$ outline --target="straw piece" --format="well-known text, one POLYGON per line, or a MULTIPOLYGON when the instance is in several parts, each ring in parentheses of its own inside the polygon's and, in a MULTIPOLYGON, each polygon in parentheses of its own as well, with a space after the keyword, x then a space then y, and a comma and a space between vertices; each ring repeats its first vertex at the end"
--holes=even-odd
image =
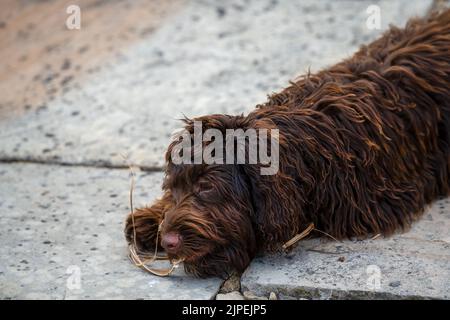
POLYGON ((379 233, 377 234, 370 239, 370 240, 374 240, 380 237, 382 235, 379 233))
POLYGON ((314 224, 312 222, 304 231, 299 234, 298 234, 284 244, 283 244, 282 248, 285 250, 296 243, 300 240, 307 236, 314 228, 314 224))
POLYGON ((314 228, 314 230, 319 232, 329 237, 338 242, 342 242, 341 243, 343 242, 339 240, 327 233, 318 229, 314 228))
POLYGON ((122 155, 128 166, 130 170, 131 182, 129 196, 130 209, 131 213, 131 217, 133 229, 133 243, 129 245, 129 257, 132 262, 138 267, 148 272, 158 276, 164 277, 170 275, 179 265, 184 259, 181 259, 173 261, 170 260, 171 266, 170 268, 159 269, 155 268, 151 268, 148 264, 152 263, 158 260, 169 260, 167 255, 162 256, 158 256, 158 252, 159 234, 161 230, 161 226, 164 221, 163 219, 158 227, 155 244, 155 250, 153 255, 149 257, 147 253, 138 253, 137 247, 136 236, 136 232, 134 215, 133 198, 133 193, 135 185, 135 174, 132 167, 128 162, 126 156, 122 155))
MULTIPOLYGON (((161 277, 169 276, 173 271, 174 269, 178 267, 182 260, 178 260, 173 262, 171 260, 171 267, 169 268, 158 269, 147 266, 148 263, 151 263, 155 261, 153 258, 142 261, 140 257, 136 252, 135 248, 131 245, 129 247, 130 254, 129 256, 132 262, 138 267, 148 272, 161 277)), ((168 260, 168 258, 161 258, 164 260, 168 260)))

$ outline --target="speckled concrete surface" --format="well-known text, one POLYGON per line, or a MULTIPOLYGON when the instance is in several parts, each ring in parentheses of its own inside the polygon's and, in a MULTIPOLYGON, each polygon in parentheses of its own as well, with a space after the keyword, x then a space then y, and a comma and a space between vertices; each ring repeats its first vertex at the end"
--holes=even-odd
POLYGON ((274 291, 282 299, 295 298, 322 299, 391 299, 426 298, 450 299, 450 198, 437 201, 409 231, 389 238, 359 241, 331 242, 325 239, 304 241, 290 253, 268 256, 254 260, 241 279, 242 290, 251 292, 258 296, 267 296, 274 291))
POLYGON ((266 94, 286 86, 289 80, 305 72, 310 67, 314 71, 350 55, 361 44, 378 36, 389 23, 403 25, 409 17, 425 13, 431 4, 430 0, 368 1, 317 1, 313 0, 280 2, 272 0, 235 1, 191 1, 165 20, 160 27, 112 60, 104 63, 104 68, 91 76, 76 88, 22 117, 18 117, 0 125, 0 158, 92 164, 122 165, 121 152, 127 152, 133 163, 153 167, 160 167, 171 132, 180 126, 179 118, 210 113, 237 113, 249 111, 258 103, 264 102, 266 94), (371 30, 366 27, 367 7, 372 4, 379 4, 381 11, 382 30, 371 30))
MULTIPOLYGON (((24 164, 1 164, 0 169, 0 244, 0 299, 185 299, 209 299, 214 297, 219 288, 221 280, 213 278, 207 279, 196 279, 186 276, 181 268, 177 269, 173 276, 166 278, 157 277, 144 272, 131 264, 127 256, 127 249, 123 234, 124 219, 128 211, 129 178, 127 170, 115 170, 24 164), (75 277, 80 274, 79 286, 75 277)), ((136 181, 135 206, 141 206, 159 196, 162 173, 141 173, 136 181)))

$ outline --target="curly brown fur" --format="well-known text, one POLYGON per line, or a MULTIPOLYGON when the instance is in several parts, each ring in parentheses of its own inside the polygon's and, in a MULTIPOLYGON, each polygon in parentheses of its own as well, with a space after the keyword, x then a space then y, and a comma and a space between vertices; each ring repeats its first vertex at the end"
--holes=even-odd
MULTIPOLYGON (((175 165, 171 160, 172 142, 166 155, 167 167, 163 188, 165 195, 150 208, 139 210, 136 216, 136 232, 139 245, 148 251, 153 246, 158 223, 165 217, 161 233, 176 232, 182 236, 182 246, 175 255, 186 258, 185 269, 198 276, 223 275, 234 269, 242 272, 257 252, 275 250, 312 222, 321 230, 337 238, 359 237, 363 238, 375 234, 389 235, 398 230, 405 230, 423 211, 425 206, 436 198, 450 194, 450 10, 425 19, 412 19, 404 29, 393 27, 378 40, 362 48, 351 58, 316 74, 303 76, 281 92, 270 96, 268 101, 246 116, 210 115, 195 119, 203 122, 203 129, 215 128, 221 130, 241 128, 267 129, 278 128, 280 135, 280 166, 277 175, 260 176, 260 165, 175 165)), ((126 228, 127 239, 131 242, 133 234, 129 218, 126 228)), ((193 120, 186 120, 186 128, 192 133, 193 120)))

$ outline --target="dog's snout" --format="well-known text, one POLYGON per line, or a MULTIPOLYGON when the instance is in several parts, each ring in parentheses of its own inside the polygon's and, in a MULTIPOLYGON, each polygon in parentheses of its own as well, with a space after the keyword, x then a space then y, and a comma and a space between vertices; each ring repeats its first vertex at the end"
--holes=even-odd
POLYGON ((168 252, 173 253, 177 251, 181 246, 181 241, 182 243, 181 237, 178 233, 174 232, 170 232, 163 235, 161 241, 161 246, 168 252))

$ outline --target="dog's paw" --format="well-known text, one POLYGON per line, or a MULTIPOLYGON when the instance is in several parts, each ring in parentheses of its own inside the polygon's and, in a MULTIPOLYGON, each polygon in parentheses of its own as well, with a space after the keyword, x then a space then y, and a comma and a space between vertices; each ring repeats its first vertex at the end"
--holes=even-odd
MULTIPOLYGON (((161 223, 162 217, 161 212, 150 207, 151 208, 146 208, 136 209, 133 215, 130 213, 126 219, 125 228, 125 237, 129 244, 136 244, 138 250, 145 252, 151 251, 155 249, 159 224, 161 223)), ((157 247, 160 247, 159 242, 157 247)))

